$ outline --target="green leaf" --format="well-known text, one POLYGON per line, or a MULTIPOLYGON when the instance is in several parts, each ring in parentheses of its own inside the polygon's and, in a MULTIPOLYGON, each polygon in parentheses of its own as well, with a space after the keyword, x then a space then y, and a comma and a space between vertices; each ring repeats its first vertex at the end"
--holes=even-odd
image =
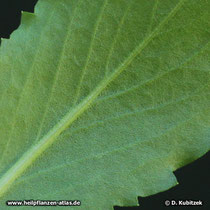
POLYGON ((78 209, 112 209, 114 205, 137 205, 137 196, 146 196, 166 190, 177 184, 173 171, 205 154, 210 148, 210 54, 209 50, 210 2, 202 0, 101 0, 39 0, 34 17, 24 13, 21 27, 11 36, 11 40, 3 41, 0 51, 0 185, 1 205, 3 209, 10 208, 5 205, 5 200, 38 200, 81 200, 82 204, 78 209))

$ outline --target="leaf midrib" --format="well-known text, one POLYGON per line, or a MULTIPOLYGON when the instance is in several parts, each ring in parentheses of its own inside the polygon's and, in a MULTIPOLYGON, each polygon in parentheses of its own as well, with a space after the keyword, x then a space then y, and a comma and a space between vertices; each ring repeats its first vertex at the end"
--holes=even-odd
POLYGON ((4 174, 0 180, 0 197, 4 195, 16 179, 36 160, 55 140, 63 131, 67 128, 83 113, 89 108, 92 103, 105 88, 113 81, 130 65, 137 55, 141 53, 150 42, 158 33, 163 26, 173 17, 182 6, 186 0, 180 0, 178 4, 173 8, 165 19, 157 26, 155 30, 140 43, 124 61, 118 68, 101 82, 92 93, 88 96, 76 107, 70 110, 63 119, 58 122, 39 142, 31 147, 8 171, 4 174))

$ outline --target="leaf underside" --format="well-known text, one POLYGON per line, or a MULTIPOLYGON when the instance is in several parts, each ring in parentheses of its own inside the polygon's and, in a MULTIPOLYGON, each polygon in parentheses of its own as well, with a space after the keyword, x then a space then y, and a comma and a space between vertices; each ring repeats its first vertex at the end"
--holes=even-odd
POLYGON ((209 37, 210 21, 210 2, 201 0, 128 0, 53 0, 39 0, 34 17, 24 13, 21 26, 8 41, 3 41, 0 51, 0 199, 4 209, 6 200, 36 199, 47 200, 81 200, 82 204, 78 209, 112 209, 114 205, 124 206, 137 205, 137 196, 145 196, 166 190, 177 184, 173 171, 205 154, 210 149, 210 67, 209 37))

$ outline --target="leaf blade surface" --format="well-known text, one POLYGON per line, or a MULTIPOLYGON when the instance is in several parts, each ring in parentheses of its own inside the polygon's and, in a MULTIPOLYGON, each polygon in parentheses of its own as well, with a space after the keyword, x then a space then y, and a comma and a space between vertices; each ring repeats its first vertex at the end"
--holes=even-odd
POLYGON ((209 65, 208 61, 209 41, 207 4, 200 1, 162 1, 158 2, 136 1, 61 1, 53 3, 43 0, 37 5, 37 16, 28 30, 26 17, 21 29, 15 33, 11 40, 2 45, 0 69, 2 81, 10 81, 1 86, 2 98, 1 146, 2 150, 1 169, 1 186, 5 186, 8 197, 35 197, 40 196, 46 199, 67 199, 71 194, 76 199, 81 199, 84 204, 80 208, 93 209, 96 203, 103 210, 115 205, 133 205, 138 195, 147 195, 167 189, 177 183, 171 171, 204 154, 209 148, 209 122, 207 118, 209 111, 209 65), (19 43, 25 39, 25 48, 19 43), (50 14, 44 16, 47 9, 50 14), (182 28, 184 17, 186 22, 182 28), (201 10, 203 15, 198 17, 201 10))

